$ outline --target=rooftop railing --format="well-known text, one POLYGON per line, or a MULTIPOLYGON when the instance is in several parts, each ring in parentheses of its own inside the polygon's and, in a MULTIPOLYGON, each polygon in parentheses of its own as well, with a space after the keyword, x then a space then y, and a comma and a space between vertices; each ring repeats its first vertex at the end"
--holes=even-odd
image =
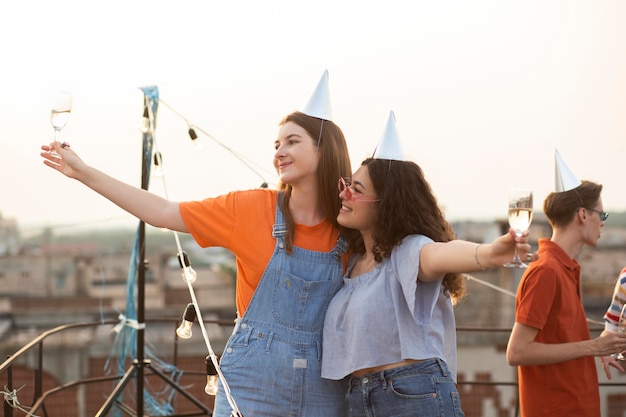
MULTIPOLYGON (((63 334, 75 334, 83 329, 91 329, 91 336, 99 333, 94 329, 115 326, 119 321, 112 320, 64 325, 42 332, 12 354, 0 365, 0 383, 4 391, 4 416, 71 417, 117 415, 136 415, 136 401, 145 401, 144 393, 138 396, 131 383, 136 376, 132 369, 142 365, 146 386, 153 390, 161 403, 170 406, 157 411, 144 405, 145 415, 190 416, 210 416, 214 399, 203 392, 207 377, 203 366, 205 354, 187 351, 176 336, 174 330, 178 323, 176 319, 154 319, 145 321, 149 325, 159 323, 167 328, 171 325, 173 337, 167 356, 174 366, 181 371, 182 377, 176 379, 146 359, 144 363, 128 362, 126 373, 105 375, 102 357, 96 358, 88 368, 87 375, 65 382, 49 370, 56 368, 58 374, 63 367, 58 366, 64 355, 70 355, 67 340, 57 344, 53 339, 63 334), (168 414, 163 414, 165 408, 169 410, 168 414)), ((518 392, 515 368, 506 366, 503 348, 496 346, 489 347, 482 355, 475 352, 465 352, 464 346, 459 346, 458 387, 461 396, 463 409, 467 417, 519 417, 518 392)), ((603 417, 621 416, 626 407, 626 383, 616 378, 616 382, 600 382, 600 391, 603 398, 603 417)), ((492 328, 458 327, 457 333, 500 333, 506 335, 511 331, 507 328, 492 328)), ((91 361, 94 347, 101 352, 107 351, 106 346, 95 346, 102 343, 95 336, 93 341, 82 341, 92 350, 84 360, 91 361)), ((226 328, 226 335, 234 323, 230 320, 205 320, 205 323, 226 328)), ((601 329, 592 329, 593 334, 599 333, 601 329)))

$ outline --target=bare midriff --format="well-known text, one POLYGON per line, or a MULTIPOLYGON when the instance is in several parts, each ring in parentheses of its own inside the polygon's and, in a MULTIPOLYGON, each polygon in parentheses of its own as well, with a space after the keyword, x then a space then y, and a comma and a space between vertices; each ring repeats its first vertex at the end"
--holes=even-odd
POLYGON ((407 359, 400 362, 393 363, 370 368, 366 368, 356 371, 351 374, 352 377, 361 377, 367 374, 377 373, 386 370, 408 365, 415 363, 422 362, 422 360, 407 359))

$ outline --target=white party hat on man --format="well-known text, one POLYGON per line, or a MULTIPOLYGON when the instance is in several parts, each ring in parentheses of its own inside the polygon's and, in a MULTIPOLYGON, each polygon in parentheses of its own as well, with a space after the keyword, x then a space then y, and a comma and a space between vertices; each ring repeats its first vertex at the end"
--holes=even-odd
POLYGON ((581 185, 581 181, 577 178, 565 163, 557 149, 555 149, 555 192, 563 192, 571 190, 581 185))
POLYGON ((390 111, 386 126, 373 154, 372 158, 379 159, 397 160, 401 161, 405 160, 400 143, 400 139, 396 125, 395 115, 393 111, 390 111))
POLYGON ((332 121, 332 113, 329 89, 329 77, 328 70, 325 70, 316 87, 309 98, 301 109, 301 112, 310 116, 330 121, 332 121))

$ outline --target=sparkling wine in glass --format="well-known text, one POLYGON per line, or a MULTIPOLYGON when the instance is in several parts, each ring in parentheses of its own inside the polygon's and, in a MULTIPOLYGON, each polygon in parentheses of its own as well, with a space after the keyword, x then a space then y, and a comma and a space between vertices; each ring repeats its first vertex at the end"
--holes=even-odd
MULTIPOLYGON (((620 314, 618 325, 618 332, 621 333, 625 333, 626 331, 626 302, 622 307, 620 314)), ((622 351, 611 355, 617 360, 621 360, 620 361, 626 360, 626 356, 625 356, 622 351)))
MULTIPOLYGON (((54 97, 51 110, 50 119, 54 132, 54 141, 58 142, 59 133, 66 125, 69 119, 72 107, 72 94, 65 91, 58 91, 54 97)), ((56 153, 53 150, 52 153, 56 153)))
MULTIPOLYGON (((515 232, 516 236, 520 237, 529 227, 532 221, 533 201, 533 197, 532 190, 521 188, 512 188, 510 192, 508 214, 509 225, 515 232)), ((504 265, 506 267, 513 267, 524 268, 528 266, 519 257, 516 246, 514 257, 512 261, 504 265)))

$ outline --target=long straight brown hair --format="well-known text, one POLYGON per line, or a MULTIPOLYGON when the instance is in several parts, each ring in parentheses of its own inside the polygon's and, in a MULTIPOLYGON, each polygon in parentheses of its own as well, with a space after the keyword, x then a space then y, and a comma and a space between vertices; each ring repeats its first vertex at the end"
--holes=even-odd
MULTIPOLYGON (((344 228, 337 223, 337 217, 341 205, 337 185, 339 177, 351 176, 351 165, 346 141, 343 132, 334 122, 309 116, 301 112, 295 112, 286 116, 279 124, 281 126, 288 122, 292 122, 306 130, 316 145, 319 158, 319 162, 316 174, 318 182, 318 195, 325 218, 335 227, 345 233, 354 233, 344 228)), ((294 221, 289 209, 289 204, 292 188, 290 184, 280 182, 277 188, 285 193, 280 207, 283 213, 288 233, 285 239, 285 249, 288 253, 292 251, 295 232, 294 221)))

